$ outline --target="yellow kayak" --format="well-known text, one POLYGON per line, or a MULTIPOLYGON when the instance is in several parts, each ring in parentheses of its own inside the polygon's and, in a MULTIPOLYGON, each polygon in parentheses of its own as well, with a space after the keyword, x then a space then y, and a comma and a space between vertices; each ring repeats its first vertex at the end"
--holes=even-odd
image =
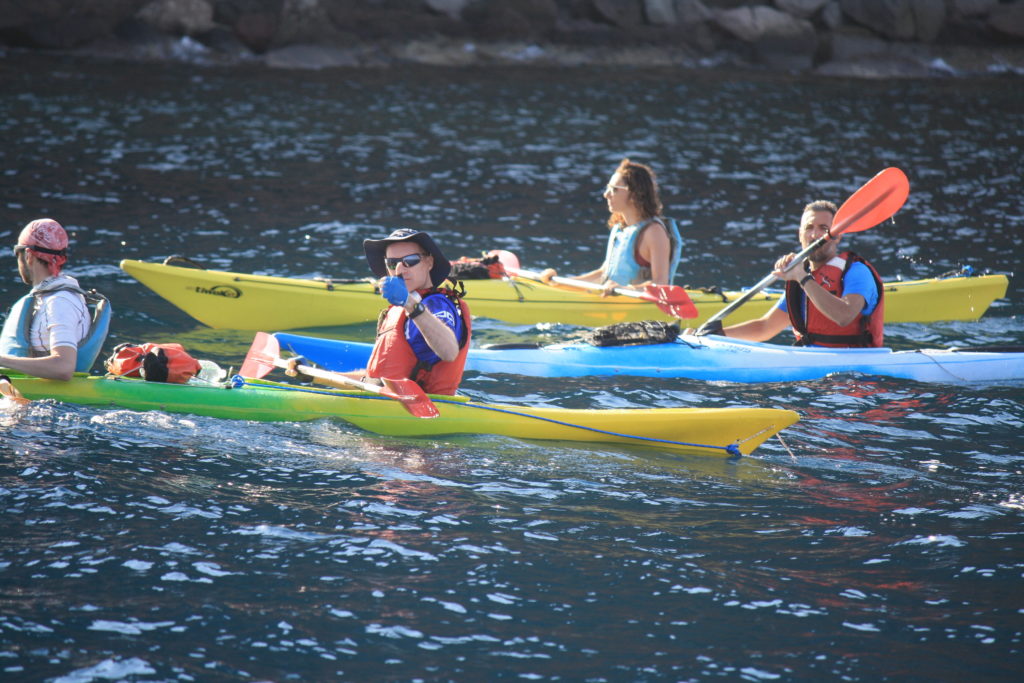
POLYGON ((263 380, 238 379, 226 386, 158 383, 135 379, 78 375, 66 382, 11 375, 11 383, 28 399, 53 399, 70 403, 144 411, 151 410, 255 421, 300 421, 334 417, 376 434, 403 437, 436 437, 460 434, 487 434, 534 440, 615 444, 646 447, 664 452, 727 457, 749 454, 773 435, 800 420, 798 414, 791 410, 760 408, 569 409, 485 403, 461 397, 430 396, 441 415, 428 420, 410 415, 402 404, 374 393, 294 385, 263 380))
MULTIPOLYGON (((127 273, 194 318, 210 327, 247 330, 268 329, 280 330, 338 326, 376 320, 385 303, 369 281, 334 281, 266 276, 126 260, 119 265, 127 273)), ((595 293, 518 278, 465 281, 467 299, 474 315, 518 324, 557 323, 594 327, 624 321, 672 319, 651 302, 620 296, 602 297, 595 293)), ((978 319, 995 300, 1004 296, 1009 283, 1005 274, 926 279, 885 283, 885 319, 888 323, 978 319)), ((695 327, 742 294, 741 292, 709 293, 697 290, 687 290, 700 315, 685 324, 695 327)), ((782 292, 763 291, 726 319, 726 325, 762 316, 777 300, 782 292)))

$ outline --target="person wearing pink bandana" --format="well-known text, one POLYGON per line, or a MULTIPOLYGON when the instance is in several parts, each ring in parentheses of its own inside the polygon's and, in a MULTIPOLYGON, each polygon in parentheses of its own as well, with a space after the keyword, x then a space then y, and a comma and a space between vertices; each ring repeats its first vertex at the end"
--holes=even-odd
POLYGON ((13 305, 0 332, 0 367, 47 379, 69 380, 75 371, 86 372, 95 361, 109 328, 110 310, 103 298, 84 291, 75 278, 61 272, 67 258, 68 236, 63 227, 54 219, 42 218, 30 222, 23 228, 13 249, 22 280, 31 287, 31 291, 13 305), (87 304, 87 296, 102 299, 94 319, 87 304))

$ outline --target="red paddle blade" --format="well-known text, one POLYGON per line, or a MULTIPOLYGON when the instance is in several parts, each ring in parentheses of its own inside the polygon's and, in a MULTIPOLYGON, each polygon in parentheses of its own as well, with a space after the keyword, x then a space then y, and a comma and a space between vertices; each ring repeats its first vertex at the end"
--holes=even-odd
POLYGON ((264 332, 257 332, 253 342, 240 369, 239 374, 244 377, 259 379, 265 376, 275 368, 275 360, 279 357, 280 347, 277 338, 264 332))
POLYGON ((520 269, 520 262, 517 256, 512 252, 505 250, 493 250, 488 253, 488 256, 497 256, 499 261, 506 270, 510 272, 520 269))
POLYGON ((832 228, 829 233, 834 237, 846 232, 857 232, 866 230, 883 222, 892 216, 902 207, 909 195, 909 182, 904 172, 897 168, 889 167, 880 172, 866 183, 847 199, 834 216, 832 228))
POLYGON ((20 391, 7 379, 0 379, 0 396, 7 398, 10 401, 19 404, 26 404, 30 402, 29 400, 24 398, 20 391))
POLYGON ((381 394, 401 402, 412 415, 421 418, 434 418, 440 415, 438 409, 416 382, 407 378, 382 378, 384 385, 381 394))
POLYGON ((687 319, 698 317, 698 312, 687 292, 681 287, 674 285, 647 285, 644 291, 647 298, 655 303, 659 309, 668 314, 678 318, 687 319))

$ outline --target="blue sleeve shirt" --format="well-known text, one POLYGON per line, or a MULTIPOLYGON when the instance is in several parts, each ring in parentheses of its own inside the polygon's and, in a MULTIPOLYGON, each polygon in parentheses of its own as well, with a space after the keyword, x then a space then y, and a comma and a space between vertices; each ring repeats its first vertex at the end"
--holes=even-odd
MULTIPOLYGON (((878 293, 873 275, 869 267, 860 262, 854 262, 846 272, 843 282, 843 290, 844 296, 848 294, 859 294, 865 299, 865 305, 862 315, 870 315, 875 309, 878 302, 878 293)), ((785 296, 782 296, 775 306, 784 312, 788 313, 788 309, 785 296)))
MULTIPOLYGON (((454 333, 460 348, 463 342, 464 330, 460 319, 461 315, 458 304, 448 297, 442 294, 430 294, 422 300, 422 304, 432 314, 448 326, 454 333)), ((417 358, 422 362, 431 365, 440 362, 440 358, 430 347, 417 326, 415 320, 407 320, 405 332, 406 339, 412 348, 417 358)))

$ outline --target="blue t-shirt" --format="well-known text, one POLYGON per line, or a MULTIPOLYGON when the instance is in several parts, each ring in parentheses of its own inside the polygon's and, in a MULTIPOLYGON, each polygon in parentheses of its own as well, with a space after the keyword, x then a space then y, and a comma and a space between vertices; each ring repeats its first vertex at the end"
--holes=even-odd
MULTIPOLYGON (((461 348, 464 332, 461 320, 461 313, 457 304, 448 297, 442 294, 430 294, 421 301, 427 310, 444 323, 454 332, 457 341, 461 348)), ((407 320, 405 335, 417 358, 422 362, 431 365, 440 362, 440 358, 430 347, 417 326, 415 320, 407 320)))
MULTIPOLYGON (((850 266, 843 279, 843 294, 859 294, 864 298, 865 304, 862 314, 867 316, 874 311, 878 302, 878 292, 873 275, 869 267, 860 262, 855 262, 850 266)), ((775 306, 781 310, 788 313, 788 307, 784 295, 775 306)))

